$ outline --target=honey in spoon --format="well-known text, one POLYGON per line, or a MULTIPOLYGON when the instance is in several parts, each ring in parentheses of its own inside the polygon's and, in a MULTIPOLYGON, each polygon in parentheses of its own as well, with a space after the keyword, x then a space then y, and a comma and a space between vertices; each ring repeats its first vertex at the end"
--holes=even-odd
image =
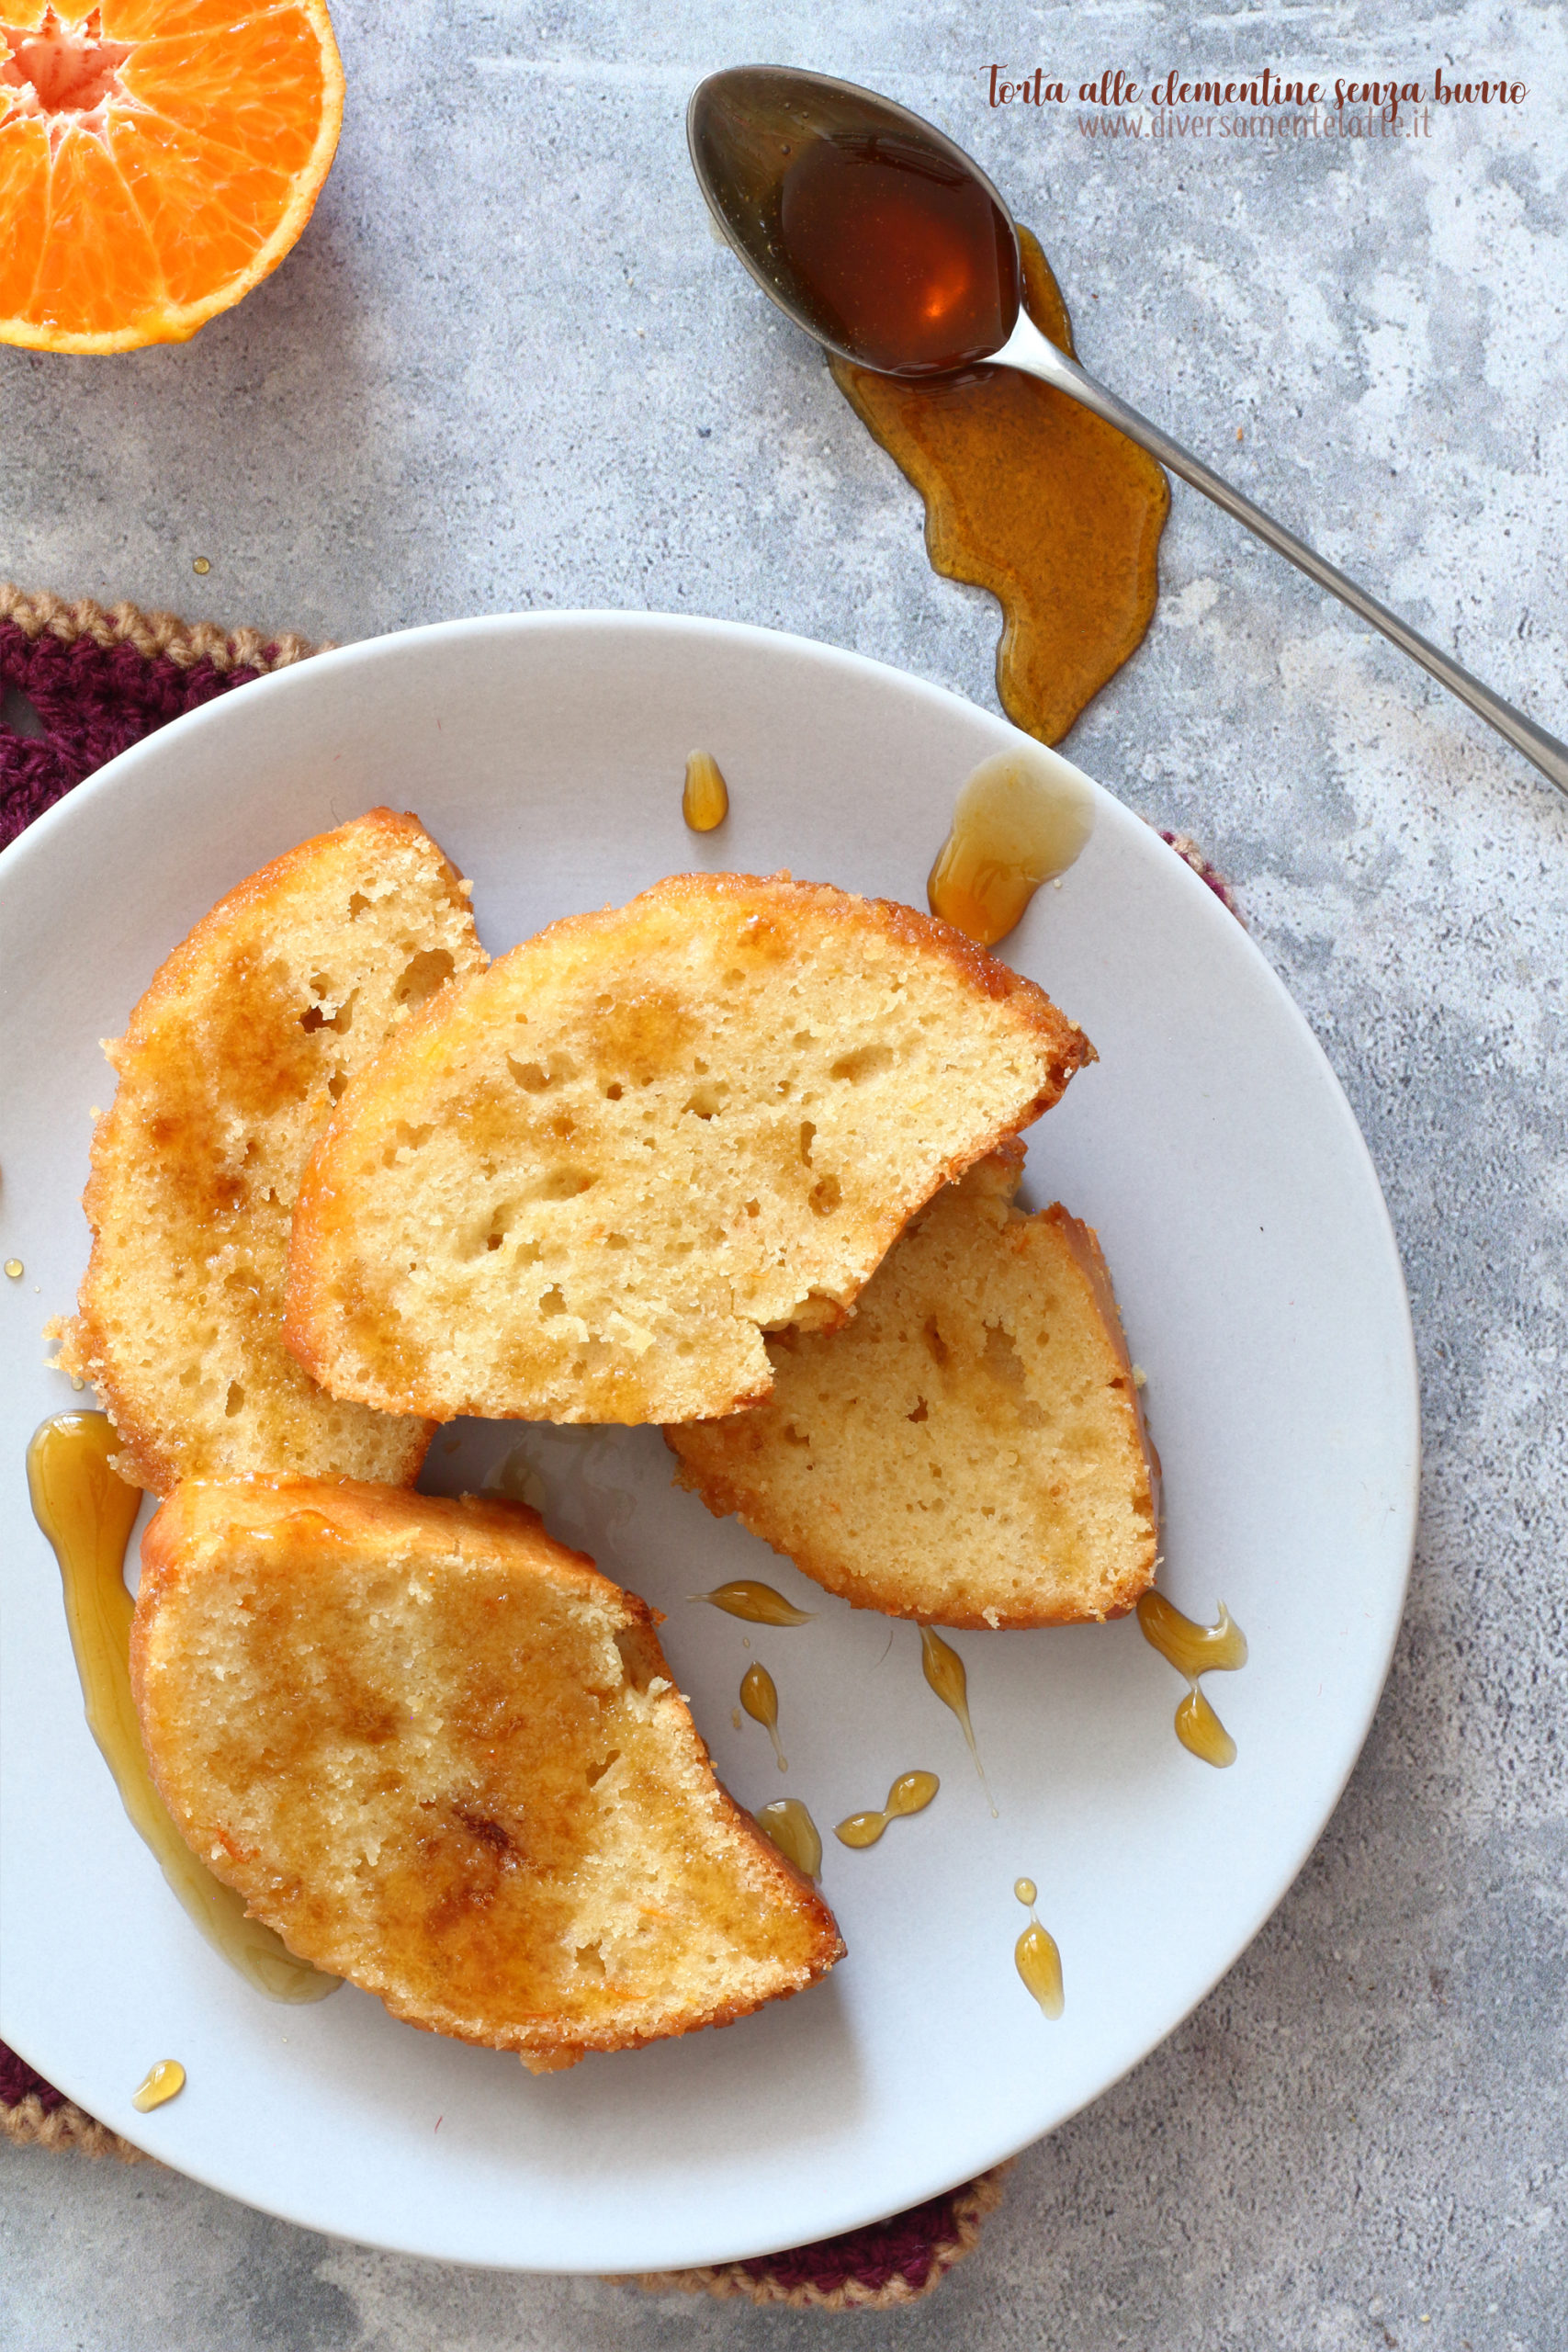
POLYGON ((214 1878, 186 1844, 151 1780, 131 1696, 128 1650, 134 1606, 122 1578, 124 1554, 142 1498, 108 1467, 117 1442, 107 1415, 80 1411, 43 1422, 28 1448, 28 1476, 33 1511, 60 1564, 68 1627, 90 1730, 108 1767, 130 1821, 157 1860, 170 1888, 206 1939, 256 1989, 270 1998, 295 2004, 318 2000, 335 1990, 340 1980, 299 1960, 269 1928, 246 1917, 242 1897, 214 1878))
MULTIPOLYGON (((1047 744, 1055 742, 1142 641, 1153 616, 1157 594, 1157 548, 1169 504, 1168 484, 1156 460, 1070 397, 1011 367, 979 367, 936 381, 909 381, 834 356, 829 362, 840 390, 925 501, 927 554, 938 573, 987 590, 1001 605, 1004 625, 997 657, 998 693, 1013 723, 1047 744)), ((1070 356, 1075 348, 1066 305, 1040 243, 1020 226, 1024 308, 1041 332, 1070 356)))
POLYGON ((990 190, 977 176, 892 126, 840 132, 797 147, 779 186, 778 243, 797 300, 830 341, 851 346, 872 367, 913 376, 958 368, 1005 343, 1018 314, 1018 270, 1008 223, 990 190))
POLYGON ((713 76, 694 96, 688 130, 699 181, 729 242, 774 298, 829 346, 835 380, 869 430, 924 498, 930 560, 944 575, 988 589, 1004 609, 997 682, 1003 707, 1022 729, 1053 743, 1141 641, 1156 606, 1157 545, 1169 503, 1162 469, 1134 444, 1071 398, 1014 368, 980 365, 1009 341, 1021 305, 1041 333, 1069 355, 1074 345, 1066 305, 1039 243, 1014 225, 1000 197, 968 157, 937 130, 875 94, 794 71, 749 67, 713 76))

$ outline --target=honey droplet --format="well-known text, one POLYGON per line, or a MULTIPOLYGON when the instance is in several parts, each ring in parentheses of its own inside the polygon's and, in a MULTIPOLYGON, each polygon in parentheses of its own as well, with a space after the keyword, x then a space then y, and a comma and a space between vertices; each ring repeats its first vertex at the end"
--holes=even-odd
POLYGON ((181 1838, 150 1776, 130 1690, 128 1650, 134 1606, 123 1580, 124 1553, 142 1499, 140 1491, 118 1477, 108 1464, 118 1442, 106 1414, 76 1411, 44 1421, 28 1445, 27 1469, 32 1512, 59 1561, 68 1627, 89 1729, 107 1766, 131 1824, 156 1858, 171 1890, 199 1930, 229 1963, 268 1997, 287 2002, 318 2001, 335 1989, 339 1981, 297 1958, 270 1928, 247 1917, 243 1897, 214 1877, 181 1838))
POLYGON ((5 1263, 5 1271, 7 1276, 13 1280, 19 1280, 25 1272, 23 1261, 16 1258, 10 1258, 5 1263))
POLYGON ((1015 1881, 1013 1890, 1016 1899, 1026 1907, 1032 1907, 1038 1900, 1038 1890, 1035 1883, 1030 1878, 1021 1876, 1015 1881))
POLYGON ((1058 1947, 1050 1933, 1036 1920, 1032 1920, 1015 1944, 1015 1962, 1018 1973, 1047 2019, 1055 2021, 1063 2016, 1065 2002, 1062 1965, 1058 1947))
POLYGON ((815 1613, 797 1609, 772 1586, 749 1578, 726 1583, 709 1592, 688 1596, 689 1600, 707 1602, 730 1615, 750 1622, 783 1627, 795 1626, 810 1621, 815 1613))
POLYGON ((204 576, 210 572, 211 567, 209 559, 203 555, 198 555, 193 560, 193 570, 197 575, 204 576))
POLYGON ((941 1786, 938 1775, 925 1770, 915 1770, 898 1776, 891 1785, 884 1809, 855 1813, 836 1826, 835 1834, 843 1844, 853 1849, 865 1849, 878 1841, 892 1820, 922 1812, 932 1802, 941 1786))
MULTIPOLYGON (((1154 613, 1157 592, 1157 548, 1169 504, 1168 485, 1155 460, 1068 396, 1011 368, 982 368, 940 382, 904 382, 833 358, 834 380, 871 434, 888 452, 925 501, 927 552, 935 571, 987 589, 1002 603, 1005 623, 996 659, 1001 706, 1018 727, 1046 743, 1055 742, 1142 640, 1154 613)), ((1045 256, 1028 230, 1020 229, 1024 308, 1043 334, 1068 355, 1074 347, 1066 309, 1045 256)))
POLYGON ((922 1811, 930 1805, 938 1792, 941 1785, 937 1775, 927 1770, 914 1770, 900 1776, 893 1784, 889 1792, 885 1809, 889 1818, 907 1817, 922 1811))
POLYGON ((711 754, 704 751, 694 751, 687 759, 682 802, 682 816, 689 830, 705 833, 716 829, 725 821, 729 810, 729 797, 725 778, 711 754))
POLYGON ((835 1835, 845 1846, 857 1849, 865 1849, 878 1841, 887 1826, 887 1815, 881 1810, 873 1809, 852 1815, 835 1826, 835 1835))
POLYGON ((822 1859, 821 1838, 809 1811, 799 1799, 791 1798, 775 1801, 761 1808, 755 1816, 759 1826, 783 1855, 813 1882, 819 1876, 822 1859))
POLYGON ((1222 1601, 1216 1624, 1203 1627, 1179 1611, 1163 1593, 1152 1589, 1143 1594, 1135 1608, 1145 1638, 1179 1672, 1192 1679, 1211 1670, 1235 1670, 1247 1665, 1247 1642, 1222 1601))
POLYGON ((967 1701, 965 1669, 960 1657, 931 1626, 923 1624, 919 1627, 922 1654, 922 1668, 926 1680, 937 1698, 957 1716, 986 1794, 992 1816, 998 1817, 977 1747, 967 1701))
POLYGON ((1217 1769, 1224 1769, 1235 1761, 1237 1747, 1196 1682, 1176 1710, 1174 1724, 1179 1741, 1190 1752, 1217 1769))
POLYGON ((1093 833, 1094 804, 1090 786, 1068 763, 1043 747, 1022 744, 982 762, 961 786, 956 797, 951 830, 928 878, 928 899, 931 912, 985 947, 994 945, 1017 927, 1040 885, 1067 870, 1093 833))
POLYGON ((180 2063, 172 2059, 156 2062, 132 2095, 131 2104, 140 2113, 149 2112, 174 2098, 183 2090, 186 2081, 186 2070, 180 2063))
POLYGON ((778 1705, 776 1687, 768 1670, 759 1662, 747 1668, 740 1686, 740 1703, 745 1713, 769 1731, 781 1772, 787 1770, 787 1761, 780 1742, 778 1731, 778 1705))

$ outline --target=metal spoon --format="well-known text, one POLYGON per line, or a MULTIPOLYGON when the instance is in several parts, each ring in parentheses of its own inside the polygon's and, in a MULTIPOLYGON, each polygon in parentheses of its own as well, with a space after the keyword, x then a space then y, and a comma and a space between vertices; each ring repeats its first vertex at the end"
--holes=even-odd
POLYGON ((1561 790, 1568 794, 1568 748, 1488 688, 1153 424, 1094 379, 1041 334, 1020 306, 1021 274, 1012 218, 993 185, 969 156, 923 119, 874 93, 832 78, 786 68, 743 67, 715 74, 696 87, 687 111, 688 143, 698 183, 722 236, 771 298, 814 339, 853 363, 907 378, 952 372, 951 356, 939 368, 913 356, 842 339, 849 331, 802 277, 784 242, 781 201, 784 178, 818 142, 881 141, 897 149, 904 167, 930 171, 950 187, 980 191, 993 207, 1000 273, 994 307, 996 324, 980 347, 964 351, 963 365, 987 360, 1033 375, 1083 404, 1206 495, 1383 634, 1494 727, 1561 790))

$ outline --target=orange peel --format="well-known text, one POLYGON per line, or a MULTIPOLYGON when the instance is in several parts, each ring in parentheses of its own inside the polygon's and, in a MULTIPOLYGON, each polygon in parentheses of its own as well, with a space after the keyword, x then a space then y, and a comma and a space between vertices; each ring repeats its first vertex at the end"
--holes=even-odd
POLYGON ((334 156, 344 105, 343 70, 324 0, 105 0, 91 7, 77 0, 0 0, 0 341, 61 353, 108 353, 189 338, 205 322, 239 300, 284 259, 305 226, 334 156))

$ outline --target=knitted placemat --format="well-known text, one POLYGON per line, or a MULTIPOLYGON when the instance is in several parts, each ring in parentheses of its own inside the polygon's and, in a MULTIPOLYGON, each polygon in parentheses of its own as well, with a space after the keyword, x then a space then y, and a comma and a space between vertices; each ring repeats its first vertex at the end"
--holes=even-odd
POLYGON ((91 772, 167 721, 270 671, 291 665, 319 649, 292 633, 268 639, 254 628, 227 632, 209 623, 186 624, 169 613, 145 614, 128 602, 107 610, 87 598, 69 604, 47 592, 30 594, 9 583, 0 583, 0 848, 91 772))
MULTIPOLYGON (((169 720, 268 672, 292 665, 321 649, 291 633, 269 639, 255 629, 226 630, 118 603, 110 608, 0 583, 0 847, 96 768, 169 720)), ((1006 2165, 890 2219, 810 2245, 746 2261, 641 2277, 646 2289, 839 2310, 887 2308, 919 2299, 976 2246, 984 2216, 999 2201, 1006 2165)), ((85 2113, 0 2042, 0 2132, 12 2143, 140 2162, 143 2153, 85 2113)), ((1186 835, 1162 836, 1236 914, 1232 891, 1186 835)))

